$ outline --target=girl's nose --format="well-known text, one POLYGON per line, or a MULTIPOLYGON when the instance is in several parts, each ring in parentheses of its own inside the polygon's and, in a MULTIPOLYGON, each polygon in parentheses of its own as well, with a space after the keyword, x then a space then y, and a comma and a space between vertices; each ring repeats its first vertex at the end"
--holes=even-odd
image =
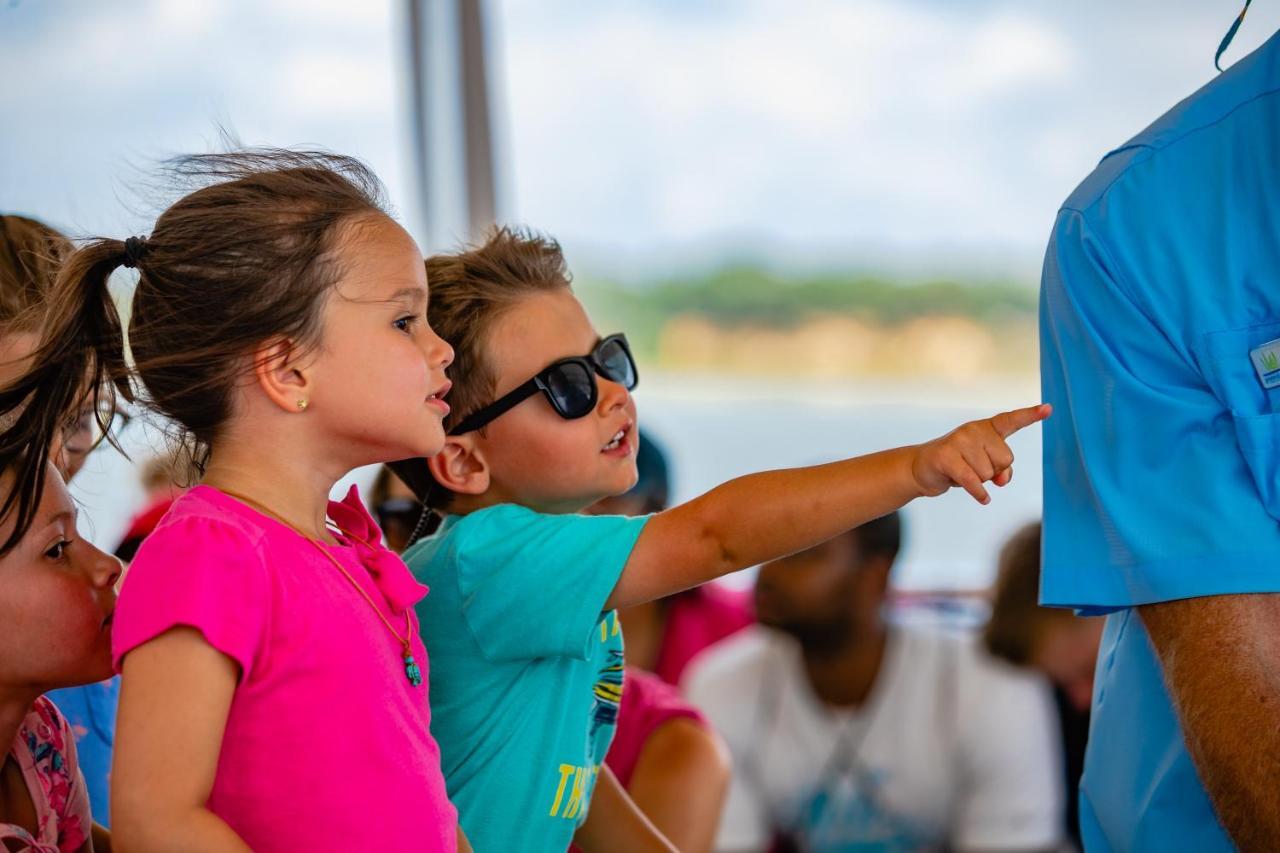
POLYGON ((89 572, 94 586, 100 588, 114 588, 122 576, 123 570, 123 562, 113 555, 108 554, 85 542, 84 544, 93 550, 89 572))
POLYGON ((443 370, 453 363, 455 355, 453 347, 441 337, 428 325, 427 330, 427 339, 425 343, 425 348, 429 366, 443 370))

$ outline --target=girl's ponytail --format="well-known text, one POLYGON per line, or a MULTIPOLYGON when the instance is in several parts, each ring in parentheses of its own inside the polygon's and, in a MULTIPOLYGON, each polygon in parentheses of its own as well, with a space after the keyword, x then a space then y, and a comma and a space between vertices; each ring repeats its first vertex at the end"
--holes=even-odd
POLYGON ((16 477, 15 487, 0 501, 0 523, 16 515, 16 525, 0 547, 0 555, 12 548, 29 527, 42 494, 45 461, 67 423, 92 400, 99 426, 107 433, 115 399, 138 400, 175 431, 200 467, 208 458, 215 439, 231 415, 236 388, 246 371, 246 356, 265 340, 288 339, 304 350, 320 341, 323 306, 341 274, 333 250, 345 227, 368 216, 386 217, 381 187, 375 175, 359 161, 328 152, 254 149, 183 157, 168 164, 175 185, 187 192, 157 219, 148 238, 93 241, 69 256, 47 298, 41 343, 24 375, 0 390, 0 474, 16 477), (129 315, 130 364, 126 365, 121 321, 106 286, 112 271, 121 266, 140 268, 129 315))
POLYGON ((100 429, 108 433, 117 395, 131 401, 133 395, 125 359, 122 323, 107 286, 111 273, 121 265, 135 266, 145 253, 145 242, 133 238, 128 242, 107 239, 97 240, 72 253, 62 267, 49 296, 39 344, 21 375, 0 388, 0 472, 12 476, 12 485, 0 504, 0 522, 15 517, 11 531, 0 545, 0 555, 12 549, 30 528, 43 494, 46 468, 52 448, 87 404, 92 404, 100 429))

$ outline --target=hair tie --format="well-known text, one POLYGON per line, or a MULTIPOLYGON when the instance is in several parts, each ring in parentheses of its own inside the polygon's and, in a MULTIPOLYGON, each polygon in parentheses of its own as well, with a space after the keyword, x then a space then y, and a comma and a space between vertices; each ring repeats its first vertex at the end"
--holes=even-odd
POLYGON ((124 241, 124 255, 123 266, 127 268, 135 268, 142 259, 146 252, 147 248, 146 238, 143 237, 131 236, 124 241))

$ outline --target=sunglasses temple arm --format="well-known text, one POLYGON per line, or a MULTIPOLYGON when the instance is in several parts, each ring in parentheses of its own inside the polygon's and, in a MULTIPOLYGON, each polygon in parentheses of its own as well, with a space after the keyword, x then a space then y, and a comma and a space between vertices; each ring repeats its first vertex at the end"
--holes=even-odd
POLYGON ((459 435, 479 429, 540 391, 539 380, 535 377, 487 406, 471 414, 448 431, 449 436, 459 435))

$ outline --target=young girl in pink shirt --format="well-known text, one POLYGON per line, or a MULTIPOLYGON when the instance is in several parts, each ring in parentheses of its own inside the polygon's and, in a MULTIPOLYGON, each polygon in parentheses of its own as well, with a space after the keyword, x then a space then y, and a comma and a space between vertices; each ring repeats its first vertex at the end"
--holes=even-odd
POLYGON ((28 530, 43 493, 43 459, 87 382, 99 397, 137 396, 174 428, 203 474, 201 484, 179 499, 135 557, 116 612, 112 659, 123 675, 111 793, 113 837, 128 850, 429 850, 453 851, 461 840, 430 730, 426 659, 412 605, 427 593, 388 550, 354 490, 340 503, 327 500, 334 483, 356 466, 439 452, 452 350, 426 325, 427 284, 421 254, 409 235, 384 213, 377 179, 356 161, 331 155, 258 151, 186 158, 175 163, 178 178, 200 187, 163 212, 149 236, 91 241, 68 259, 54 288, 46 326, 31 369, 0 393, 0 419, 13 422, 0 441, 0 465, 16 471, 9 546, 28 530), (121 265, 139 273, 128 321, 130 364, 106 280, 121 265))

